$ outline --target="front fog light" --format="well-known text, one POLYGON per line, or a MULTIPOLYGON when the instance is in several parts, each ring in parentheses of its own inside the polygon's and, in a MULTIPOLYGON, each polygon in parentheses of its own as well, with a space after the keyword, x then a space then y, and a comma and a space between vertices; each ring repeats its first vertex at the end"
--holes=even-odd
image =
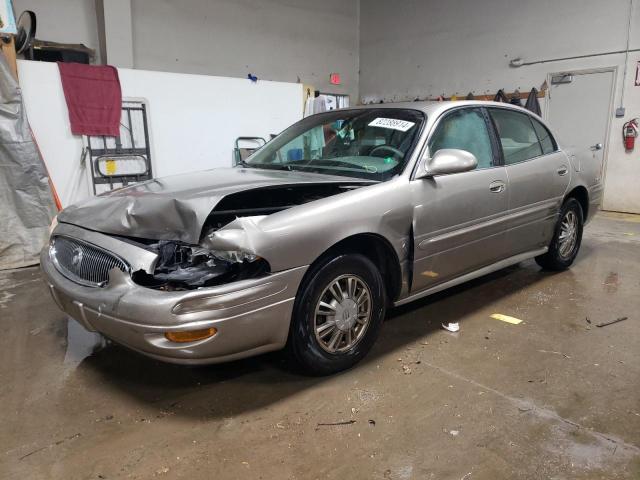
POLYGON ((172 342, 180 343, 184 343, 196 341, 201 340, 212 337, 217 333, 217 329, 213 327, 210 328, 197 330, 186 331, 172 332, 165 332, 164 336, 168 340, 172 342))

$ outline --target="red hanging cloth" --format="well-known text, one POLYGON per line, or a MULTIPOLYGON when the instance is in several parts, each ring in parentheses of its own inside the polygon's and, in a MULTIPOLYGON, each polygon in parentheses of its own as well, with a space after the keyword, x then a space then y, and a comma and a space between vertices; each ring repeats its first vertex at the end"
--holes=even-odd
POLYGON ((117 69, 112 66, 98 66, 75 63, 58 63, 65 97, 68 109, 72 133, 78 135, 95 135, 120 136, 120 122, 122 107, 122 94, 117 69))

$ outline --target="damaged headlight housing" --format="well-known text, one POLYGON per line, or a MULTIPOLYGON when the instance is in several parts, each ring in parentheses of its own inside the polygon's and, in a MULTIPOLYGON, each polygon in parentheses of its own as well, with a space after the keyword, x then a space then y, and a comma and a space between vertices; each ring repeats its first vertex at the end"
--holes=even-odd
POLYGON ((210 253, 216 258, 225 260, 231 262, 253 262, 261 258, 256 255, 251 253, 240 251, 225 251, 211 250, 210 253))
POLYGON ((152 275, 145 272, 135 272, 133 278, 136 282, 149 287, 170 290, 181 290, 201 288, 259 276, 268 273, 269 265, 264 259, 252 253, 239 251, 225 251, 211 250, 198 246, 188 245, 170 241, 162 241, 149 246, 159 253, 155 269, 152 275))

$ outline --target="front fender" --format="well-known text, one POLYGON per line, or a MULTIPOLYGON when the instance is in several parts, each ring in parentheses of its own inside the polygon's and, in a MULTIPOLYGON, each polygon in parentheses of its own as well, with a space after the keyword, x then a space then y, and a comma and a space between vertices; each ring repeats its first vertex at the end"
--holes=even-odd
POLYGON ((378 234, 389 241, 401 262, 407 258, 407 243, 412 221, 412 211, 407 179, 397 178, 390 181, 365 187, 332 197, 322 199, 266 216, 238 218, 224 227, 203 237, 203 246, 216 250, 243 250, 266 258, 274 272, 310 264, 324 252, 340 241, 357 234, 368 233, 378 234))

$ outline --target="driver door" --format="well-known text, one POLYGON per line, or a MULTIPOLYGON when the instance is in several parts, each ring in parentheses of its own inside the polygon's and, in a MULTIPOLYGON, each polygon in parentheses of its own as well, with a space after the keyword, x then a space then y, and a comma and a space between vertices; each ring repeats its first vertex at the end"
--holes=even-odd
POLYGON ((411 185, 414 210, 414 258, 411 293, 415 293, 491 264, 508 256, 505 233, 508 204, 508 179, 500 157, 495 138, 491 133, 488 114, 482 107, 462 107, 446 113, 438 122, 428 142, 429 155, 433 155, 438 149, 451 148, 465 150, 475 155, 478 161, 478 167, 472 171, 412 180, 411 185))

